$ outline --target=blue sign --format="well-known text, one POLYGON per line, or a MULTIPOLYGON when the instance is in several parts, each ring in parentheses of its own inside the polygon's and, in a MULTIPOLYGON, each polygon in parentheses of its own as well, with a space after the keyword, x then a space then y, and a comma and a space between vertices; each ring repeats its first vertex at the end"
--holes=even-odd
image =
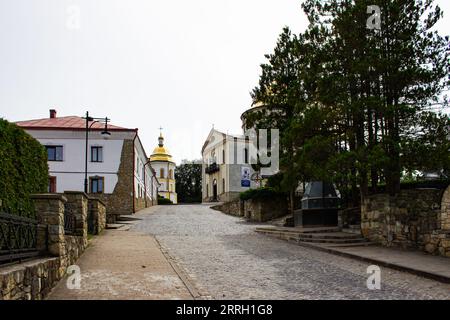
POLYGON ((249 187, 251 186, 250 173, 250 168, 248 167, 242 167, 241 170, 241 186, 244 187, 249 187))

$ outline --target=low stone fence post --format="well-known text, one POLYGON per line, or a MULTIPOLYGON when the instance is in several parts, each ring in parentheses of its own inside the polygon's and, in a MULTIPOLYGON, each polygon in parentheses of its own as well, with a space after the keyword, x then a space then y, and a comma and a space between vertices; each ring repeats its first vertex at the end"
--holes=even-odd
POLYGON ((35 210, 38 222, 37 248, 42 253, 48 253, 57 257, 65 255, 64 223, 64 206, 67 201, 67 198, 58 194, 38 194, 30 196, 34 202, 35 210))
POLYGON ((106 207, 104 203, 100 199, 94 198, 89 198, 88 203, 89 203, 89 207, 88 220, 90 225, 91 223, 90 229, 90 233, 94 235, 100 234, 106 227, 106 207))
POLYGON ((86 247, 88 242, 87 238, 88 228, 88 224, 87 220, 88 214, 88 196, 84 192, 72 191, 65 191, 63 195, 67 198, 67 202, 65 205, 65 209, 69 211, 74 215, 76 224, 75 227, 75 235, 83 238, 84 247, 86 247))

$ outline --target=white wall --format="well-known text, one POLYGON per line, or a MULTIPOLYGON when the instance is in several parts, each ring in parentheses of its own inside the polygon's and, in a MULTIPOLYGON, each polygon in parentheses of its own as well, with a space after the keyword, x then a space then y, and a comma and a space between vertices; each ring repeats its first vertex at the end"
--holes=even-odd
POLYGON ((157 194, 158 184, 156 179, 152 179, 153 174, 152 173, 150 164, 147 164, 148 158, 141 144, 139 139, 136 139, 135 146, 135 165, 134 179, 135 187, 135 198, 144 198, 144 194, 151 200, 157 200, 157 194), (137 191, 142 188, 142 195, 137 191), (145 173, 143 171, 145 167, 145 173))
MULTIPOLYGON (((25 130, 44 145, 63 146, 63 161, 49 161, 49 174, 56 177, 57 181, 57 192, 61 193, 65 191, 84 191, 85 151, 85 133, 81 131, 51 130, 25 130)), ((99 132, 90 132, 88 150, 88 177, 99 176, 104 177, 104 193, 108 194, 113 192, 118 180, 117 172, 119 168, 123 144, 123 138, 132 139, 134 132, 112 132, 110 138, 106 140, 102 138, 99 132), (103 162, 99 163, 90 162, 91 158, 91 146, 103 146, 103 162)))

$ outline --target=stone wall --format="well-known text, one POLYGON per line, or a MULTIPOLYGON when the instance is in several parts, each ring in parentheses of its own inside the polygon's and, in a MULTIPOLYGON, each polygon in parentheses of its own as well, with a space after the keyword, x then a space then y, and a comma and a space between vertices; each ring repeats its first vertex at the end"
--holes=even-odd
POLYGON ((153 205, 152 201, 148 196, 147 199, 143 198, 135 198, 135 211, 138 211, 144 209, 153 205))
POLYGON ((89 206, 88 221, 88 225, 90 225, 90 233, 94 235, 100 234, 106 227, 106 207, 104 203, 100 200, 95 198, 89 198, 88 202, 89 206))
POLYGON ((74 264, 87 246, 87 196, 83 193, 70 193, 66 196, 57 194, 45 194, 32 196, 34 203, 38 224, 37 247, 43 258, 37 259, 0 268, 0 300, 12 300, 21 299, 32 300, 45 298, 55 284, 64 277, 68 266, 74 264), (77 217, 82 221, 77 221, 75 235, 66 235, 64 229, 64 214, 66 207, 77 217))
POLYGON ((135 161, 133 157, 133 152, 134 148, 133 144, 133 140, 129 139, 130 140, 124 140, 121 156, 121 160, 118 172, 118 181, 112 194, 93 194, 89 196, 98 198, 104 202, 107 208, 107 223, 114 223, 117 215, 127 215, 132 214, 133 210, 133 193, 132 195, 134 180, 133 165, 135 161))
POLYGON ((450 257, 450 231, 446 229, 448 210, 444 204, 447 198, 447 190, 442 198, 443 191, 439 189, 414 189, 412 190, 403 190, 396 196, 390 196, 386 194, 380 194, 368 196, 363 202, 361 209, 361 231, 364 237, 385 246, 395 246, 405 248, 420 249, 432 254, 437 254, 450 257))
POLYGON ((282 197, 273 197, 275 198, 263 199, 234 200, 214 206, 212 208, 231 215, 244 217, 251 221, 264 222, 284 216, 288 214, 288 202, 282 197))
POLYGON ((244 201, 244 217, 252 221, 263 222, 267 221, 284 216, 288 214, 288 202, 285 198, 281 197, 276 197, 268 199, 251 199, 244 201))
MULTIPOLYGON (((217 196, 218 198, 217 200, 221 202, 230 202, 234 201, 239 200, 240 194, 240 192, 224 192, 226 193, 222 193, 217 196)), ((210 197, 206 197, 202 199, 203 204, 204 203, 213 202, 214 200, 213 196, 211 194, 210 197)))
POLYGON ((45 298, 51 290, 61 278, 59 273, 60 263, 60 258, 44 258, 42 259, 37 259, 19 264, 0 268, 0 300, 39 300, 45 298))
POLYGON ((236 200, 232 201, 226 202, 225 203, 215 206, 211 208, 225 213, 230 215, 237 216, 244 216, 244 202, 240 200, 236 200))

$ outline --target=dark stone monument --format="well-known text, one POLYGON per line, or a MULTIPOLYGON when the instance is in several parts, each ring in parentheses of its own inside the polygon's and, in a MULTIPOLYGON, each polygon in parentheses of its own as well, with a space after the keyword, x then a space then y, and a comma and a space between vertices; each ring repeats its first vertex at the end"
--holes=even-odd
POLYGON ((318 226, 338 226, 338 219, 339 197, 337 191, 332 183, 320 181, 315 181, 307 183, 304 195, 301 201, 301 205, 302 209, 294 211, 294 216, 295 226, 311 227, 318 226))

